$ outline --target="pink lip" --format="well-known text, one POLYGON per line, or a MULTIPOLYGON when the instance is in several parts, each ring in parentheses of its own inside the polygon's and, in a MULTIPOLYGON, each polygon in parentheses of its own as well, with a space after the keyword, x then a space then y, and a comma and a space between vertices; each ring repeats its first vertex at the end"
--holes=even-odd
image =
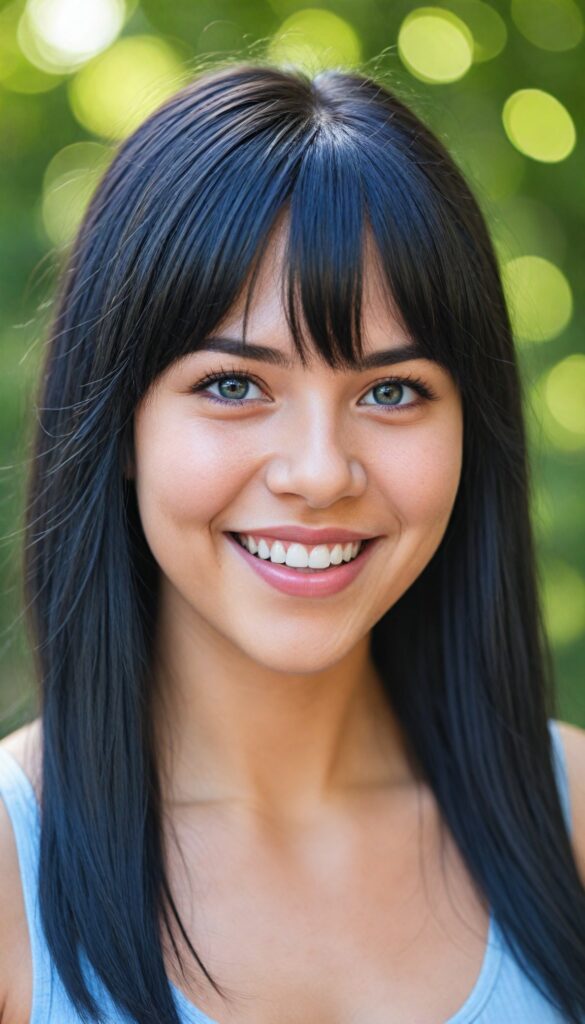
POLYGON ((311 573, 301 573, 284 565, 279 565, 252 555, 227 532, 225 535, 233 547, 256 573, 277 590, 288 595, 303 597, 326 597, 337 593, 350 584, 359 574, 366 563, 380 538, 372 539, 362 550, 356 559, 322 571, 311 573))
POLYGON ((231 531, 243 535, 260 536, 269 539, 298 542, 308 546, 321 544, 354 542, 360 540, 370 539, 375 535, 367 535, 346 529, 336 528, 307 528, 298 526, 272 525, 258 528, 231 531))

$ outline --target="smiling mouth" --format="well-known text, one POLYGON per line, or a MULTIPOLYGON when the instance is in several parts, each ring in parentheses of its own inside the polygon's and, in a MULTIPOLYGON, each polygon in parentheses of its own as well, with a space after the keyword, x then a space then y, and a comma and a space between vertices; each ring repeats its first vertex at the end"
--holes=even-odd
POLYGON ((360 542, 360 546, 356 555, 347 561, 344 560, 337 564, 332 563, 330 566, 321 568, 290 566, 285 563, 274 562, 269 558, 261 558, 259 554, 251 552, 247 546, 241 541, 237 533, 230 532, 230 536, 245 550, 248 555, 268 564, 274 565, 284 569, 289 569, 296 573, 311 574, 318 573, 322 574, 359 560, 364 551, 376 538, 368 538, 360 542))

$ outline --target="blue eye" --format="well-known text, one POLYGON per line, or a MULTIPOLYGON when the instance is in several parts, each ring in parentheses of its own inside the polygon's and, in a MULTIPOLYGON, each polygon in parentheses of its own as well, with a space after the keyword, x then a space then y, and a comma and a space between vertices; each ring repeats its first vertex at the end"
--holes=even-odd
POLYGON ((219 397, 215 395, 209 396, 223 404, 233 405, 243 402, 245 397, 250 397, 248 394, 251 382, 252 387, 259 387, 246 377, 231 375, 222 375, 213 380, 208 382, 208 386, 217 384, 219 389, 224 389, 223 394, 230 397, 219 397))
MULTIPOLYGON (((400 412, 409 410, 423 404, 424 400, 431 401, 438 397, 435 391, 419 378, 406 375, 405 376, 388 378, 372 386, 366 394, 377 393, 382 402, 363 403, 384 411, 400 412), (415 391, 419 397, 415 400, 399 404, 405 389, 415 391)), ((209 375, 192 387, 194 393, 210 392, 203 396, 212 402, 225 406, 239 407, 260 400, 249 396, 249 385, 262 390, 261 386, 251 377, 238 371, 221 370, 209 375), (223 395, 212 394, 208 389, 216 384, 223 391, 223 395)))
POLYGON ((398 411, 412 408, 421 404, 420 397, 431 397, 425 385, 410 378, 405 377, 387 380, 373 386, 367 394, 377 394, 382 401, 381 406, 376 403, 366 403, 378 408, 390 409, 398 411), (417 392, 419 396, 417 400, 399 404, 401 399, 404 395, 405 388, 417 392))

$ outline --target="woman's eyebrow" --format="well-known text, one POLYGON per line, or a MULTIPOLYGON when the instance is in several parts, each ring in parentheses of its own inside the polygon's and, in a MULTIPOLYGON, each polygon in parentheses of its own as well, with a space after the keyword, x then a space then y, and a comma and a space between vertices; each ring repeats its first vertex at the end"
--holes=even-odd
MULTIPOLYGON (((262 345, 244 341, 240 339, 224 337, 207 338, 196 351, 222 352, 248 359, 267 362, 290 370, 294 365, 282 351, 262 345)), ((410 342, 406 344, 366 355, 357 368, 370 369, 390 365, 410 360, 428 359, 416 342, 410 342)))

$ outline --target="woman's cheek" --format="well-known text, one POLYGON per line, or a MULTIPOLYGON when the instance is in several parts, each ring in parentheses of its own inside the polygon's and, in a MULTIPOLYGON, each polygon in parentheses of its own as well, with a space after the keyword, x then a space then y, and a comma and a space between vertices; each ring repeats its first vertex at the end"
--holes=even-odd
POLYGON ((250 470, 251 456, 237 439, 234 430, 224 423, 195 425, 191 422, 164 432, 160 430, 157 437, 143 437, 144 463, 140 458, 140 451, 137 458, 139 485, 146 502, 154 501, 160 515, 180 525, 204 525, 210 522, 236 499, 250 470))
POLYGON ((454 503, 460 479, 462 462, 462 443, 461 428, 455 420, 436 429, 414 432, 407 438, 403 435, 393 446, 388 448, 388 454, 378 467, 379 480, 402 524, 403 528, 436 525, 448 518, 454 503))

